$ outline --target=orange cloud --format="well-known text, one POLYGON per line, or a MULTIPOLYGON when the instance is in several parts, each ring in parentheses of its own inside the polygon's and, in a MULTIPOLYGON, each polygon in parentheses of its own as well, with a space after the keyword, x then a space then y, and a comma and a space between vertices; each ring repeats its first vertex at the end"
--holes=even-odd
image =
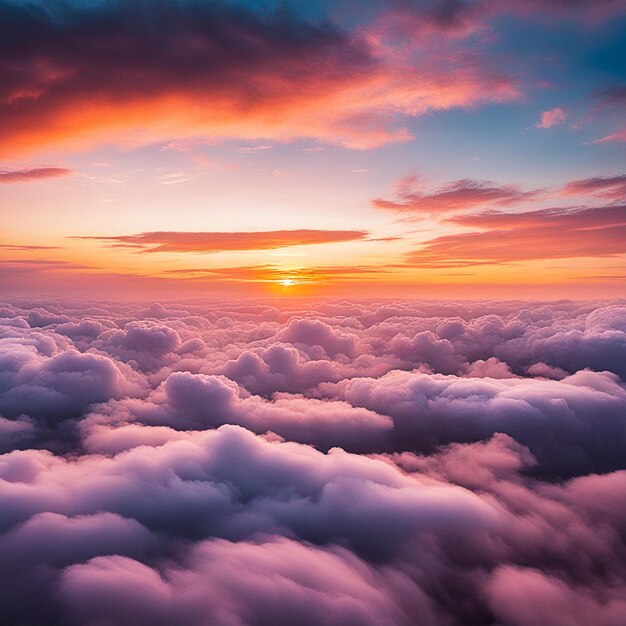
POLYGON ((476 50, 459 49, 451 37, 412 38, 409 33, 395 33, 402 41, 389 41, 382 21, 349 33, 327 23, 318 26, 279 14, 261 16, 241 8, 219 4, 160 2, 159 9, 142 15, 142 9, 127 3, 108 3, 99 8, 57 8, 58 16, 27 6, 13 6, 3 17, 3 87, 0 93, 0 112, 4 121, 0 137, 7 152, 20 153, 55 144, 83 145, 98 142, 144 143, 199 136, 288 140, 303 136, 356 148, 367 148, 411 137, 397 117, 419 115, 430 110, 515 99, 518 93, 515 83, 476 50))
POLYGON ((626 254, 626 206, 611 206, 578 210, 550 209, 514 214, 491 212, 474 215, 456 216, 450 220, 453 224, 484 229, 479 231, 442 236, 426 242, 422 248, 409 253, 406 260, 415 266, 434 268, 457 267, 487 264, 495 264, 542 259, 594 257, 608 257, 626 254))
POLYGON ((137 248, 146 252, 189 252, 204 253, 226 251, 257 250, 267 250, 293 246, 345 242, 365 239, 368 233, 360 230, 320 230, 301 229, 297 230, 286 230, 251 232, 147 232, 134 235, 127 235, 108 237, 74 237, 78 239, 92 239, 107 242, 116 247, 124 247, 137 248))

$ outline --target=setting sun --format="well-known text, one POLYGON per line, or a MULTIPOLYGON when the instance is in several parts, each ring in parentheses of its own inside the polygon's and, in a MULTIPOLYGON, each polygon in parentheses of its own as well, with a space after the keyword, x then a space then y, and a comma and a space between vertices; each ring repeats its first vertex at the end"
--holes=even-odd
POLYGON ((293 286, 296 282, 295 280, 291 279, 282 279, 278 282, 283 286, 288 287, 293 286))

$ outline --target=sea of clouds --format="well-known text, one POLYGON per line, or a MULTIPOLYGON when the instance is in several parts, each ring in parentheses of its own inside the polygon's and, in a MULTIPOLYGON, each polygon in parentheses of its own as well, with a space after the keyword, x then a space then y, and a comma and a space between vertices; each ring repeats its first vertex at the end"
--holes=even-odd
POLYGON ((626 304, 557 302, 293 301, 126 303, 16 300, 0 304, 0 525, 2 620, 7 626, 237 626, 241 625, 458 626, 485 625, 528 626, 623 626, 626 612, 626 304))

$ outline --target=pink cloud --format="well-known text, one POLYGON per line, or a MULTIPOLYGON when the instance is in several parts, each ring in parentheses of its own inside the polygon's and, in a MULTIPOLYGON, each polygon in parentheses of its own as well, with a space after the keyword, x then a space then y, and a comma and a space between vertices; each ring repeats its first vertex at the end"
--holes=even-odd
POLYGON ((559 107, 542 112, 539 120, 536 124, 537 128, 547 129, 561 124, 566 121, 568 116, 565 110, 559 107))
POLYGON ((603 599, 558 578, 530 568, 504 566, 496 571, 487 588, 490 605, 496 614, 514 626, 538 626, 557 623, 582 624, 591 622, 600 626, 612 626, 618 623, 626 610, 626 601, 622 596, 623 589, 607 589, 603 599))
POLYGON ((480 181, 465 179, 451 182, 433 190, 423 190, 416 175, 410 175, 396 182, 396 197, 392 200, 379 198, 372 200, 372 205, 378 209, 411 214, 453 212, 483 206, 500 205, 505 206, 512 205, 533 199, 540 193, 536 191, 524 191, 515 185, 499 185, 486 181, 480 181))
POLYGON ((626 127, 618 130, 608 135, 595 140, 591 143, 601 144, 606 143, 619 143, 626 142, 626 127))
POLYGON ((571 181, 565 185, 562 191, 563 195, 585 195, 590 194, 618 201, 626 201, 626 175, 619 175, 617 176, 596 177, 571 181))
POLYGON ((0 171, 0 183, 7 184, 33 182, 50 178, 56 178, 69 175, 74 172, 70 169, 54 167, 44 167, 42 168, 35 168, 19 170, 6 170, 0 171))

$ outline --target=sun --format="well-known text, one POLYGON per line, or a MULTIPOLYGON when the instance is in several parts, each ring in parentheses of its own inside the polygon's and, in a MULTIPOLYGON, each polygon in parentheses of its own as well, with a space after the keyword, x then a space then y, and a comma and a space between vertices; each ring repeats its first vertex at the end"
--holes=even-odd
POLYGON ((293 286, 296 282, 295 280, 291 279, 282 279, 278 281, 281 285, 286 287, 293 286))

